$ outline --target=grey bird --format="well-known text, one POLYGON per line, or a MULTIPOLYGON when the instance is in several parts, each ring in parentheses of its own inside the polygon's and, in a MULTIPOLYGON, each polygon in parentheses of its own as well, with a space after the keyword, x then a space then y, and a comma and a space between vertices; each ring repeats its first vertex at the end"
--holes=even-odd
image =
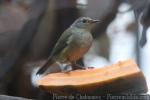
MULTIPOLYGON (((58 40, 51 53, 51 54, 48 59, 46 63, 40 68, 36 74, 40 74, 44 73, 47 69, 48 67, 53 66, 51 65, 55 63, 59 64, 60 67, 62 71, 67 72, 69 67, 69 66, 74 67, 74 66, 79 67, 81 67, 76 64, 77 59, 78 60, 88 51, 92 44, 93 38, 90 31, 95 23, 99 22, 99 20, 95 20, 88 17, 81 17, 76 20, 75 21, 68 29, 64 31, 58 40), (65 64, 65 67, 61 66, 65 64)), ((73 69, 69 69, 69 71, 71 70, 73 69)), ((84 67, 82 65, 83 69, 84 67)))

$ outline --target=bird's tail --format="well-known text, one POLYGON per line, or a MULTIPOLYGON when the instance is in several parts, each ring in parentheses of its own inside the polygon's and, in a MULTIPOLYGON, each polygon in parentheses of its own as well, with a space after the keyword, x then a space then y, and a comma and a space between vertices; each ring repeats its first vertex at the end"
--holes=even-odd
POLYGON ((53 60, 49 60, 37 71, 36 75, 40 75, 44 73, 47 69, 48 68, 55 62, 53 60))
POLYGON ((146 35, 147 27, 143 26, 142 35, 140 41, 140 46, 142 47, 146 44, 147 40, 146 35))
POLYGON ((31 82, 34 87, 38 87, 38 81, 45 75, 36 75, 36 74, 39 69, 39 67, 35 68, 32 70, 31 78, 31 82))

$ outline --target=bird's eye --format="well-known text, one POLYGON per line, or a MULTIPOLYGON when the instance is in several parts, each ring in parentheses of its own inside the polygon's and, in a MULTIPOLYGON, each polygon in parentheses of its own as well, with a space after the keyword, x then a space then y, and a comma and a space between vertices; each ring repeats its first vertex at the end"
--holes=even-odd
POLYGON ((85 19, 82 20, 83 23, 87 23, 88 21, 85 19))

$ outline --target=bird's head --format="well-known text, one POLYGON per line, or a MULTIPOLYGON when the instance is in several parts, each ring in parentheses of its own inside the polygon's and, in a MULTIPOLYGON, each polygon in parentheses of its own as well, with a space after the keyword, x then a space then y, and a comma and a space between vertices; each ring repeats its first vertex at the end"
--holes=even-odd
POLYGON ((81 28, 82 29, 86 29, 90 30, 92 26, 96 23, 101 22, 99 20, 95 20, 88 17, 81 17, 77 19, 72 25, 72 27, 81 28))

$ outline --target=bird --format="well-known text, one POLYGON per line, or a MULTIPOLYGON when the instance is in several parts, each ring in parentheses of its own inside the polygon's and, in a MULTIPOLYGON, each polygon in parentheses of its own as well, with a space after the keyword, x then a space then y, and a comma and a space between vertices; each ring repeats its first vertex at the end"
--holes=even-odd
POLYGON ((84 56, 84 54, 88 51, 92 44, 93 38, 91 32, 92 29, 95 24, 100 22, 99 20, 95 20, 89 17, 80 17, 74 21, 72 25, 64 31, 56 43, 48 59, 44 65, 38 70, 36 74, 39 75, 44 73, 48 68, 52 66, 52 64, 57 63, 59 66, 62 72, 67 72, 72 70, 73 68, 70 69, 70 66, 74 66, 85 69, 84 68, 84 67, 77 64, 76 65, 76 61, 80 59, 80 58, 84 56))

